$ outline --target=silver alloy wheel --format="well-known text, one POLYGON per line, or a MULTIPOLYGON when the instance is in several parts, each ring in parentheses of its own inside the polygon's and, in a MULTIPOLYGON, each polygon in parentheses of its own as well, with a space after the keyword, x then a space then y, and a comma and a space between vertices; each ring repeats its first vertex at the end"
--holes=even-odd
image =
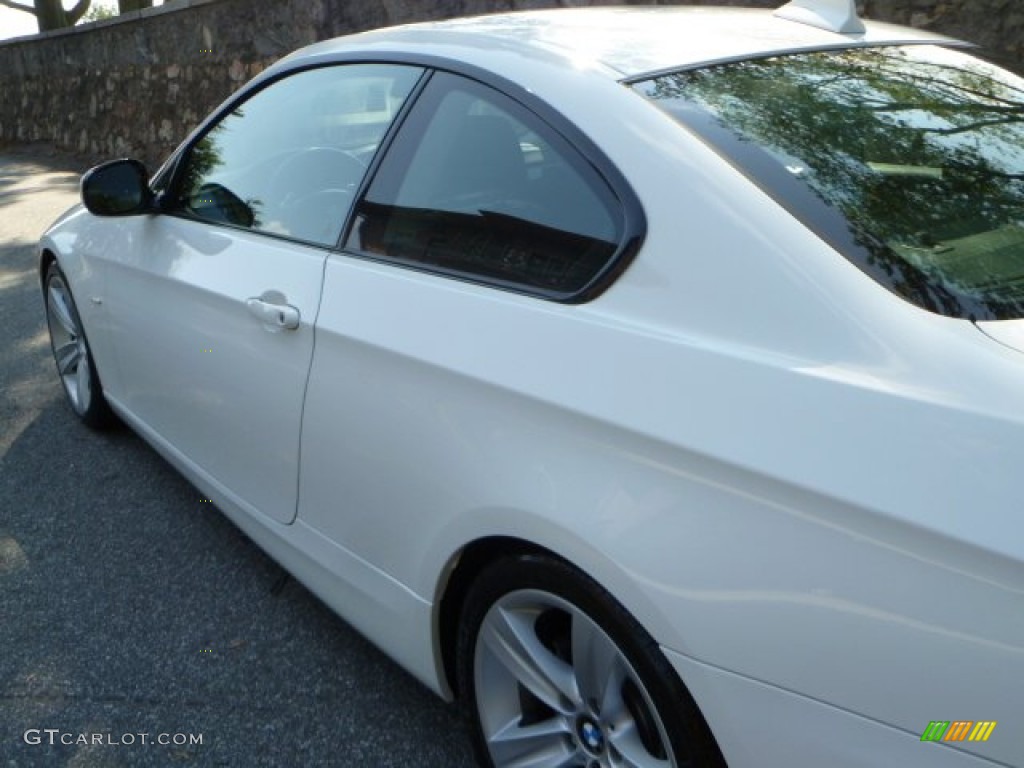
POLYGON ((73 308, 73 300, 62 276, 56 273, 48 280, 46 296, 47 317, 52 348, 61 380, 73 409, 80 415, 85 414, 92 402, 91 365, 88 349, 76 313, 73 308))
POLYGON ((531 589, 508 592, 488 610, 480 627, 474 658, 476 698, 479 720, 492 762, 499 768, 549 768, 579 766, 586 768, 679 768, 664 725, 641 679, 615 642, 589 616, 568 601, 544 591, 531 589))

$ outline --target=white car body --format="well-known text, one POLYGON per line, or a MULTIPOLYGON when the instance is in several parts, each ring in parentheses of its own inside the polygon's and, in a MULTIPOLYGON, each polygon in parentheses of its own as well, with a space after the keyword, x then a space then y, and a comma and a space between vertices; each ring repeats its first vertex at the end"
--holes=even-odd
POLYGON ((868 22, 864 35, 841 35, 756 11, 664 8, 541 12, 409 26, 320 43, 286 58, 248 88, 298 66, 360 58, 458 62, 511 81, 576 124, 620 170, 642 204, 647 229, 639 255, 603 294, 583 304, 561 304, 236 230, 160 215, 102 220, 77 207, 42 237, 41 253, 56 256, 73 289, 110 405, 266 551, 394 659, 443 697, 452 693, 444 662, 441 606, 451 575, 467 548, 502 537, 549 550, 599 581, 657 641, 695 698, 731 768, 1024 765, 1024 518, 1021 511, 1024 441, 1024 320, 976 325, 927 312, 891 294, 834 251, 716 152, 620 83, 641 73, 793 50, 942 40, 922 32, 868 22), (303 318, 294 332, 271 332, 245 311, 245 300, 271 289, 284 293, 303 318), (987 743, 924 744, 920 735, 931 720, 998 720, 987 743))

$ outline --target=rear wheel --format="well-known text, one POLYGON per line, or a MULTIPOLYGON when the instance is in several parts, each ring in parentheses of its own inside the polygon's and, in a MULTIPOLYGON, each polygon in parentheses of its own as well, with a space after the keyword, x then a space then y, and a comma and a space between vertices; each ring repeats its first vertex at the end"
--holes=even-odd
POLYGON ((101 386, 75 303, 64 275, 57 264, 53 262, 47 271, 45 281, 46 315, 52 350, 65 394, 74 412, 86 424, 95 428, 107 427, 114 418, 104 398, 101 386))
POLYGON ((500 561, 483 572, 467 597, 459 632, 459 686, 480 763, 497 768, 570 768, 721 768, 725 763, 692 698, 651 637, 604 589, 580 572, 553 558, 530 555, 500 561))

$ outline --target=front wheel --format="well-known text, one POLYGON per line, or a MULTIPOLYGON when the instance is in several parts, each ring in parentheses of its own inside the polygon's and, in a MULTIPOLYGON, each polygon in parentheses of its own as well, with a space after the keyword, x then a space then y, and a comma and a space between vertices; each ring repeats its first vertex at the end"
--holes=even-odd
POLYGON ((501 560, 484 571, 468 594, 459 630, 458 649, 459 688, 481 764, 498 768, 722 768, 725 764, 711 734, 692 698, 653 640, 622 606, 590 578, 555 558, 530 555, 501 560))
POLYGON ((97 429, 107 426, 113 421, 113 416, 104 398, 99 378, 92 360, 91 352, 86 339, 78 311, 64 275, 57 263, 53 262, 47 271, 45 279, 45 297, 47 322, 52 349, 63 388, 68 401, 76 415, 86 424, 97 429))

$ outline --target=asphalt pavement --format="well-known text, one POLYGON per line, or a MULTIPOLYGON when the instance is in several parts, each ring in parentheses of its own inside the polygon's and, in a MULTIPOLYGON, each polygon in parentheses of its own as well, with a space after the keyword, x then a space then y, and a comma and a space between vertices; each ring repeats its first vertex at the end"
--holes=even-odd
POLYGON ((34 243, 48 224, 78 198, 74 163, 43 155, 0 153, 0 768, 7 766, 296 766, 397 766, 455 768, 472 765, 467 734, 456 712, 385 657, 294 580, 282 581, 282 570, 131 431, 122 428, 100 435, 80 425, 64 402, 50 353, 36 271, 34 243))

